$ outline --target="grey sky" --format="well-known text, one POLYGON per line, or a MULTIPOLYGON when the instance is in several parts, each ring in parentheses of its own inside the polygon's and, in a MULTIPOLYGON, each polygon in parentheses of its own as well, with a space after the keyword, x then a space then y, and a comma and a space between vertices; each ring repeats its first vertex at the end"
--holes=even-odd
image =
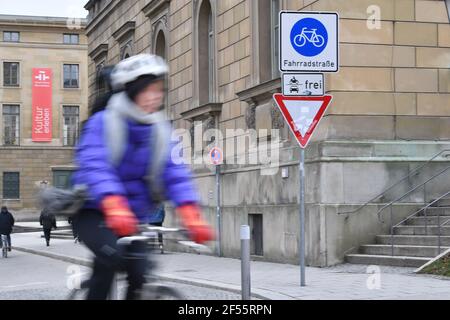
POLYGON ((47 16, 72 17, 80 17, 85 18, 88 13, 84 8, 84 5, 89 1, 85 0, 0 0, 0 14, 25 15, 47 16))

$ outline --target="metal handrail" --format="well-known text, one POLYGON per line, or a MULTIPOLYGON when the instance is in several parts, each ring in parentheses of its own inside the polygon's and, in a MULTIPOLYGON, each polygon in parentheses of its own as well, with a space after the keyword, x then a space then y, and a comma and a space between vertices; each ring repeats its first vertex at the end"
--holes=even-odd
POLYGON ((415 212, 406 218, 395 225, 394 228, 395 228, 402 224, 413 217, 420 213, 422 211, 426 210, 430 207, 437 202, 441 200, 445 197, 450 194, 450 191, 446 193, 428 204, 415 212))
MULTIPOLYGON (((450 194, 450 191, 447 192, 420 209, 413 214, 411 215, 394 226, 392 222, 393 220, 392 206, 390 211, 391 227, 391 253, 393 257, 394 255, 394 229, 398 227, 400 225, 419 213, 419 212, 424 211, 425 213, 425 234, 428 235, 428 228, 426 210, 430 207, 437 202, 441 200, 450 194)), ((441 252, 441 227, 447 224, 450 220, 450 219, 448 219, 442 224, 441 225, 440 220, 441 216, 439 211, 438 213, 438 254, 442 253, 441 252)))
MULTIPOLYGON (((403 195, 387 204, 377 211, 378 217, 380 217, 380 213, 386 209, 386 208, 390 207, 395 203, 401 200, 415 191, 421 187, 425 186, 427 183, 442 175, 444 173, 450 169, 450 165, 443 170, 438 173, 423 183, 411 189, 407 192, 403 194, 403 195)), ((424 199, 425 204, 426 203, 426 199, 424 199)))
POLYGON ((359 211, 363 208, 365 207, 373 201, 381 197, 382 196, 387 192, 396 186, 416 173, 421 170, 435 159, 445 152, 450 152, 450 149, 446 149, 442 150, 436 154, 426 162, 420 166, 419 166, 412 171, 407 175, 386 189, 381 193, 355 209, 350 211, 338 212, 338 214, 351 214, 355 213, 359 211))

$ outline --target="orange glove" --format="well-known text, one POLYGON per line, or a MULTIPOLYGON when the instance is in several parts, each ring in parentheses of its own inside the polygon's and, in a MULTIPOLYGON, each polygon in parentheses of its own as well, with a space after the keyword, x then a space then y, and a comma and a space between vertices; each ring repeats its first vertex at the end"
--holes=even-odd
POLYGON ((214 232, 207 222, 203 220, 200 213, 200 209, 198 206, 191 204, 187 205, 184 205, 177 208, 177 211, 182 220, 182 224, 187 228, 190 234, 191 239, 196 242, 202 244, 205 242, 214 240, 215 236, 214 232))
POLYGON ((137 227, 138 221, 134 214, 130 209, 126 198, 122 196, 113 195, 111 196, 107 196, 102 200, 101 205, 101 209, 104 213, 106 225, 119 237, 125 236, 129 236, 137 232, 137 227))

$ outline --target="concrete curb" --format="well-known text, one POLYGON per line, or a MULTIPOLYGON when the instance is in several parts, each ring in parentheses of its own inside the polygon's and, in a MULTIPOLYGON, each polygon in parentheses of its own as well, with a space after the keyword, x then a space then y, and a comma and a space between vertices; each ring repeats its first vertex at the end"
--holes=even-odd
MULTIPOLYGON (((160 280, 191 285, 207 288, 221 290, 239 294, 241 294, 241 290, 240 286, 208 280, 187 278, 177 276, 170 274, 156 274, 156 278, 160 280)), ((13 246, 11 247, 15 250, 25 252, 50 258, 57 260, 80 265, 88 267, 92 267, 92 263, 90 260, 49 252, 21 247, 13 246)), ((293 297, 266 289, 258 289, 254 288, 251 295, 254 298, 264 300, 293 300, 293 297)))
POLYGON ((22 247, 12 246, 12 249, 19 251, 25 252, 50 258, 66 262, 80 265, 88 267, 92 267, 92 262, 88 260, 80 258, 77 258, 60 254, 53 253, 40 250, 31 249, 22 247))

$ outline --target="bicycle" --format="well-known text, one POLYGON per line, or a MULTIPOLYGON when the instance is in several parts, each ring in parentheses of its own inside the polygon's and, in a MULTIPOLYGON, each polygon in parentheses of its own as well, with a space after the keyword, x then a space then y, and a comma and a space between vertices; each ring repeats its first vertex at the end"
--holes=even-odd
MULTIPOLYGON (((83 205, 88 198, 87 187, 83 185, 76 185, 73 189, 67 190, 51 187, 42 188, 37 196, 40 203, 48 212, 56 215, 69 217, 74 216, 83 205)), ((182 295, 176 290, 172 288, 158 283, 157 278, 152 273, 154 266, 154 261, 150 261, 147 265, 152 267, 147 269, 146 280, 139 295, 139 300, 183 300, 182 295)), ((158 232, 165 234, 171 233, 174 234, 178 233, 187 238, 187 231, 183 229, 159 227, 151 227, 147 225, 140 225, 138 229, 141 234, 135 236, 120 238, 118 244, 125 247, 135 241, 143 241, 149 246, 149 253, 145 258, 151 257, 151 252, 159 248, 158 232)), ((83 293, 89 288, 90 280, 81 281, 79 288, 72 289, 67 299, 73 300, 83 293)), ((210 249, 206 246, 198 244, 192 241, 176 241, 180 244, 193 249, 198 252, 210 252, 210 249)), ((113 290, 108 297, 113 299, 117 297, 113 290)), ((125 279, 124 278, 115 279, 113 283, 125 279)), ((119 270, 120 273, 125 270, 119 270)))
POLYGON ((325 38, 322 36, 317 34, 317 29, 313 29, 307 30, 307 26, 302 29, 302 33, 294 37, 294 43, 297 47, 301 47, 305 46, 307 42, 308 42, 312 43, 315 47, 319 48, 323 46, 325 43, 325 38), (308 34, 310 35, 308 38, 308 34))
POLYGON ((8 249, 9 245, 7 235, 2 234, 1 237, 2 255, 3 258, 7 258, 8 253, 8 249))
MULTIPOLYGON (((146 280, 138 295, 138 300, 183 300, 184 298, 182 294, 177 290, 171 287, 158 283, 158 279, 152 272, 155 267, 155 261, 149 260, 147 269, 146 280)), ((135 236, 125 237, 118 239, 117 243, 125 248, 135 241, 142 241, 146 243, 149 248, 147 256, 144 258, 148 259, 151 258, 151 252, 159 248, 158 233, 169 234, 180 234, 186 237, 186 230, 175 228, 156 227, 144 226, 139 226, 140 234, 135 236)), ((90 279, 81 281, 80 287, 72 290, 68 296, 68 300, 75 300, 81 293, 87 293, 88 287, 89 289, 90 279)), ((191 248, 198 252, 206 251, 210 253, 210 249, 207 246, 201 245, 191 241, 176 240, 180 244, 191 248)), ((118 300, 118 291, 115 287, 119 281, 125 280, 126 276, 120 275, 121 276, 116 276, 113 282, 113 287, 109 295, 109 300, 118 300)), ((119 273, 124 273, 124 270, 119 270, 119 273)), ((126 258, 126 249, 125 251, 124 258, 126 258)))

